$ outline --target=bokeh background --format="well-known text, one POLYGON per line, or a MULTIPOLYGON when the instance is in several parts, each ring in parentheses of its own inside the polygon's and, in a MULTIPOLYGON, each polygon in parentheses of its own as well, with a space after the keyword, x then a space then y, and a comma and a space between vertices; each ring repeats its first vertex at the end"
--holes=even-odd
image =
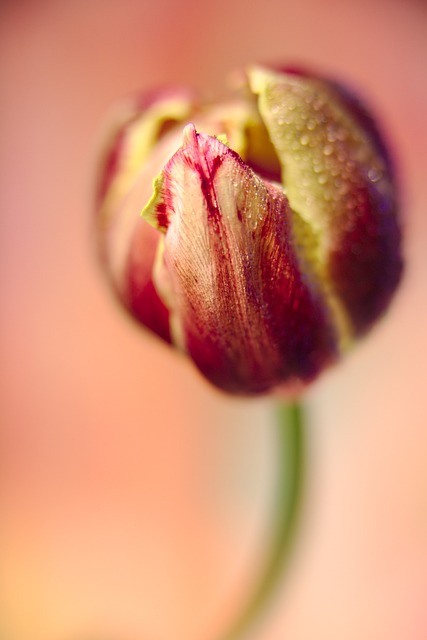
POLYGON ((113 300, 98 267, 94 251, 92 197, 98 135, 112 103, 132 91, 159 84, 190 84, 209 96, 224 92, 224 79, 231 70, 252 61, 300 62, 349 83, 368 100, 387 132, 400 169, 407 266, 403 284, 385 320, 341 366, 326 374, 309 392, 308 464, 304 506, 293 558, 267 613, 253 630, 252 640, 403 640, 425 640, 427 633, 427 140, 427 5, 421 0, 220 0, 208 3, 191 0, 91 0, 3 1, 0 6, 0 296, 1 377, 0 554, 0 638, 9 640, 218 640, 244 602, 261 568, 268 544, 277 470, 273 401, 245 401, 226 398, 209 387, 186 361, 136 327, 113 300))

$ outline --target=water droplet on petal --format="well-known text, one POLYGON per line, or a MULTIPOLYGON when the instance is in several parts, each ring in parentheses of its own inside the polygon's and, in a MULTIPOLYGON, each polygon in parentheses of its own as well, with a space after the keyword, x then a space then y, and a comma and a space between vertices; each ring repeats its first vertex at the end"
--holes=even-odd
POLYGON ((374 183, 379 181, 382 177, 382 172, 377 168, 373 167, 369 169, 368 173, 368 177, 370 181, 374 183))

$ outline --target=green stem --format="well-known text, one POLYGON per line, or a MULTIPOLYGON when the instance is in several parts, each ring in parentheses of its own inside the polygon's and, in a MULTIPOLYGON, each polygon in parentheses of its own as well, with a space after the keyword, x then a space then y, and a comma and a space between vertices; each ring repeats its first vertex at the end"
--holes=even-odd
POLYGON ((279 474, 277 496, 277 506, 270 549, 263 572, 248 603, 243 612, 226 635, 223 640, 237 640, 243 637, 255 620, 262 612, 280 581, 292 545, 301 496, 304 465, 304 421, 303 410, 300 404, 296 403, 281 406, 279 410, 279 418, 277 434, 278 440, 279 474))

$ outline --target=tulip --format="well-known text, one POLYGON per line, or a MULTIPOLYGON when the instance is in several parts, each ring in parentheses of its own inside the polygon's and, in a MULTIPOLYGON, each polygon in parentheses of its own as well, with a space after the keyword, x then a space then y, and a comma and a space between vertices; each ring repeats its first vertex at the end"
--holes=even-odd
POLYGON ((387 308, 401 277, 402 265, 394 173, 388 153, 371 117, 355 98, 338 85, 307 73, 254 66, 245 73, 238 99, 217 105, 203 106, 188 92, 181 90, 160 92, 124 106, 104 156, 98 187, 98 214, 101 255, 117 294, 135 318, 165 340, 189 355, 202 373, 219 388, 238 394, 258 394, 277 388, 294 394, 345 353, 356 339, 366 334, 387 308))

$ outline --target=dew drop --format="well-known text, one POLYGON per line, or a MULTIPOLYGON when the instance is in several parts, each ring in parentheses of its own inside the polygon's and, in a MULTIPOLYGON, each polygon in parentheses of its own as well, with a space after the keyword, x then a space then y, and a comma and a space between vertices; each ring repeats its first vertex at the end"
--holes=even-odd
POLYGON ((335 124, 329 124, 327 130, 327 140, 330 142, 335 142, 337 139, 337 132, 335 124))
POLYGON ((379 181, 382 177, 382 172, 378 169, 374 167, 373 167, 369 169, 368 174, 368 178, 371 182, 375 183, 379 181))
POLYGON ((303 134, 300 138, 300 143, 305 146, 308 145, 310 138, 308 134, 303 134))

